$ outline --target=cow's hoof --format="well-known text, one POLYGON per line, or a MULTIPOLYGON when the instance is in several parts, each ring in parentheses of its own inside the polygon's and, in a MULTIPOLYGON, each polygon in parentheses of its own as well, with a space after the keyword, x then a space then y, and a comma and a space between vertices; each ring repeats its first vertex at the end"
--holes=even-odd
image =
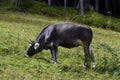
POLYGON ((54 62, 54 64, 59 64, 56 62, 54 62))
POLYGON ((87 67, 87 63, 84 63, 83 66, 83 68, 86 68, 87 67))
POLYGON ((96 68, 96 62, 93 62, 93 68, 96 68))
POLYGON ((52 58, 50 62, 54 63, 54 59, 53 61, 52 58))
POLYGON ((84 63, 82 67, 85 68, 87 67, 86 63, 84 63))
POLYGON ((90 68, 90 64, 86 63, 84 63, 83 66, 83 68, 90 68))

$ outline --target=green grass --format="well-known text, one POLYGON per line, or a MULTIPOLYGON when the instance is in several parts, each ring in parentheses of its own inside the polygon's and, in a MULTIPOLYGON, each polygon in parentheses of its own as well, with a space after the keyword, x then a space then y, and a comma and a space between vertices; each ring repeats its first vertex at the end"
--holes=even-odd
POLYGON ((93 79, 96 80, 119 80, 120 78, 120 50, 120 43, 119 45, 120 39, 120 33, 109 30, 104 30, 100 28, 96 28, 93 26, 91 27, 93 31, 94 35, 93 40, 91 47, 93 50, 95 57, 97 61, 97 68, 95 69, 92 68, 88 69, 84 69, 82 66, 84 58, 83 48, 79 47, 71 49, 67 49, 60 47, 59 46, 59 51, 58 58, 59 64, 55 65, 54 64, 50 62, 50 51, 46 50, 43 51, 38 54, 37 54, 31 58, 28 58, 24 57, 24 55, 27 49, 30 40, 34 40, 42 29, 49 24, 56 23, 66 22, 73 23, 68 21, 70 20, 62 20, 54 19, 50 17, 42 16, 34 14, 15 12, 16 13, 10 12, 0 12, 0 80, 89 80, 93 79))

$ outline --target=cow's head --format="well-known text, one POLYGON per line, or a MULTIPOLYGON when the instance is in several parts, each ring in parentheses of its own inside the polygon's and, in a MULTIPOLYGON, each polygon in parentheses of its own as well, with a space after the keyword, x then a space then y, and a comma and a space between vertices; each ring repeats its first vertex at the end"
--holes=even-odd
POLYGON ((33 41, 32 40, 29 44, 29 47, 26 54, 25 55, 26 57, 30 57, 39 52, 43 49, 41 45, 40 44, 33 41))

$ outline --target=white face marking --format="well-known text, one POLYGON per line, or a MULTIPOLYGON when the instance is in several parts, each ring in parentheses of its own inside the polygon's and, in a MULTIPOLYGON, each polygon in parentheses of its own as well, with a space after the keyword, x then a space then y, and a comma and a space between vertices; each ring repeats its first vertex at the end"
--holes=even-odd
POLYGON ((36 51, 37 47, 38 49, 40 44, 39 43, 35 43, 34 48, 36 51))

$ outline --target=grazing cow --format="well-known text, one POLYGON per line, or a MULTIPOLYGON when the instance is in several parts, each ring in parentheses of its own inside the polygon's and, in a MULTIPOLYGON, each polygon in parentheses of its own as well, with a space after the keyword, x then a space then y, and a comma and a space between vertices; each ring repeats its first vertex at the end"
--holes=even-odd
POLYGON ((58 63, 57 58, 58 46, 61 46, 67 48, 77 47, 81 44, 79 43, 82 42, 84 48, 85 58, 84 63, 84 67, 87 67, 89 65, 88 62, 89 59, 87 58, 91 58, 91 59, 93 63, 93 67, 97 66, 95 61, 94 56, 91 49, 90 50, 90 45, 92 40, 93 34, 91 29, 87 27, 81 26, 65 23, 60 23, 62 24, 58 24, 48 25, 48 26, 44 28, 35 41, 31 42, 26 54, 27 57, 32 56, 37 53, 42 51, 44 49, 50 49, 51 53, 51 58, 52 60, 55 64, 58 63))

